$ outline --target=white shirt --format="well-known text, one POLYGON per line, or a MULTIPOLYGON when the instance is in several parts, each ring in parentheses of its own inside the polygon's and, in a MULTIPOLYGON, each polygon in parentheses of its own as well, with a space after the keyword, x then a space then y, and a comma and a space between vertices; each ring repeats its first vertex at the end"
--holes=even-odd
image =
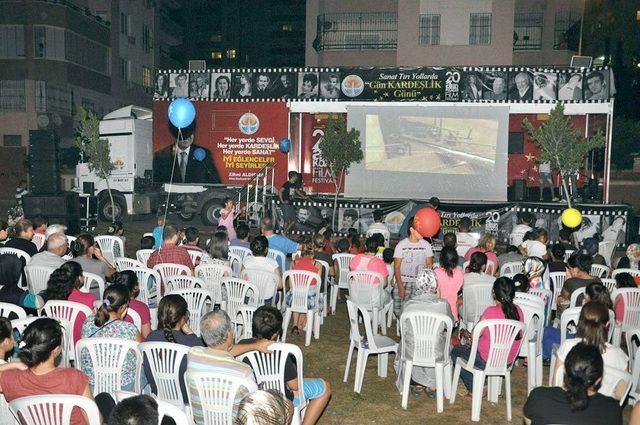
MULTIPOLYGON (((611 367, 627 371, 628 369, 628 357, 621 349, 606 342, 605 351, 602 355, 603 361, 605 368, 601 386, 598 392, 606 396, 614 397, 615 388, 617 381, 612 378, 607 376, 606 369, 611 367)), ((565 363, 566 357, 571 349, 580 342, 582 341, 582 338, 573 338, 565 341, 559 348, 557 352, 558 359, 565 363)), ((559 383, 555 382, 557 386, 560 386, 559 383)))
POLYGON ((513 229, 509 237, 510 241, 510 245, 518 247, 522 244, 524 235, 533 229, 530 226, 525 224, 517 224, 513 229))
POLYGON ((456 234, 457 244, 456 248, 458 255, 464 257, 469 249, 476 247, 480 238, 480 234, 469 232, 457 232, 456 234))
POLYGON ((547 248, 545 244, 536 240, 527 240, 520 245, 523 246, 526 252, 528 257, 538 257, 543 258, 547 253, 547 248))
POLYGON ((367 232, 372 233, 376 233, 373 231, 381 231, 379 230, 385 231, 389 231, 387 227, 384 223, 376 223, 374 222, 368 227, 367 232))
POLYGON ((539 173, 550 173, 551 171, 551 166, 550 162, 544 162, 539 164, 539 173))
POLYGON ((268 257, 250 256, 245 256, 243 263, 243 267, 246 269, 251 269, 262 270, 270 272, 274 272, 279 268, 277 261, 273 259, 268 257))

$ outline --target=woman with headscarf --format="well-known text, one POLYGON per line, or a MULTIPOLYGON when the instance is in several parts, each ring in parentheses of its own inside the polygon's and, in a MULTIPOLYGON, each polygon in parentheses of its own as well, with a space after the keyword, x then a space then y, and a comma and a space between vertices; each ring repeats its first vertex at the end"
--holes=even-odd
MULTIPOLYGON (((415 289, 403 303, 402 314, 415 311, 436 313, 443 314, 453 319, 450 306, 447 300, 439 298, 438 293, 438 286, 436 274, 430 269, 424 269, 417 277, 414 285, 415 289)), ((430 397, 435 397, 436 389, 435 368, 413 366, 411 373, 411 390, 414 396, 418 396, 423 391, 430 397)), ((413 351, 414 341, 412 329, 409 325, 405 330, 401 344, 404 348, 404 353, 410 353, 413 351)), ((440 336, 438 345, 436 349, 438 353, 437 357, 440 361, 449 353, 444 353, 444 349, 446 341, 446 335, 443 333, 444 329, 439 329, 440 336)), ((399 358, 397 356, 395 366, 397 373, 396 386, 400 392, 402 389, 403 381, 400 367, 399 358)))
POLYGON ((538 288, 542 288, 549 289, 549 281, 545 277, 545 273, 546 267, 545 263, 541 258, 537 257, 528 257, 524 263, 524 273, 527 277, 529 284, 529 288, 533 289, 538 288))
POLYGON ((37 314, 36 310, 42 308, 44 304, 42 297, 22 289, 18 285, 21 278, 26 281, 23 271, 24 267, 22 260, 14 255, 4 254, 0 256, 0 285, 3 285, 0 289, 0 301, 17 305, 27 310, 27 313, 37 314))

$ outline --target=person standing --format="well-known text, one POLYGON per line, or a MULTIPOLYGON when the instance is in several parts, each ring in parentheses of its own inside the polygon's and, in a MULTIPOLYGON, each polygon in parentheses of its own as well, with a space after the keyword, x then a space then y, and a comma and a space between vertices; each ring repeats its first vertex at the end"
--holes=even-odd
POLYGON ((219 225, 222 225, 226 227, 229 240, 236 239, 236 232, 234 226, 234 221, 241 213, 239 209, 237 211, 234 207, 234 202, 232 198, 226 197, 223 202, 223 209, 220 210, 220 214, 219 225))
POLYGON ((283 184, 281 189, 279 192, 279 198, 284 220, 284 228, 286 230, 294 224, 295 216, 295 209, 292 203, 292 198, 297 194, 296 183, 298 178, 298 174, 295 170, 288 173, 288 180, 283 184))
POLYGON ((548 182, 552 197, 552 201, 559 201, 559 198, 555 194, 555 188, 552 176, 551 169, 551 163, 547 161, 539 163, 538 169, 540 178, 539 179, 539 198, 542 202, 543 198, 543 193, 545 185, 545 182, 548 182))

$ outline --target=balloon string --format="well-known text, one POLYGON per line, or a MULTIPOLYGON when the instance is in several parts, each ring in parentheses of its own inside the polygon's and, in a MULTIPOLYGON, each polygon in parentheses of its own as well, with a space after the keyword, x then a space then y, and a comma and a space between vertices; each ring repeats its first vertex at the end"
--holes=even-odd
MULTIPOLYGON (((175 165, 177 160, 178 146, 178 141, 184 141, 182 132, 180 127, 178 129, 178 133, 176 141, 176 145, 174 148, 174 155, 171 173, 169 187, 167 191, 167 195, 165 205, 165 209, 163 217, 163 227, 166 226, 166 221, 168 213, 169 203, 172 190, 175 169, 175 165)), ((158 250, 161 263, 162 261, 162 253, 160 249, 158 250)))

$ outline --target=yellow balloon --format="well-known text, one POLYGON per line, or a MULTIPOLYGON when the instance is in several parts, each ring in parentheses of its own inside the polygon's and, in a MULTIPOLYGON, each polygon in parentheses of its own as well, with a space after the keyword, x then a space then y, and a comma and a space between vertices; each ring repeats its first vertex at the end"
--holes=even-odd
POLYGON ((568 208, 563 211, 561 217, 562 223, 569 228, 573 228, 577 227, 581 224, 582 220, 582 215, 578 209, 572 208, 568 208))

